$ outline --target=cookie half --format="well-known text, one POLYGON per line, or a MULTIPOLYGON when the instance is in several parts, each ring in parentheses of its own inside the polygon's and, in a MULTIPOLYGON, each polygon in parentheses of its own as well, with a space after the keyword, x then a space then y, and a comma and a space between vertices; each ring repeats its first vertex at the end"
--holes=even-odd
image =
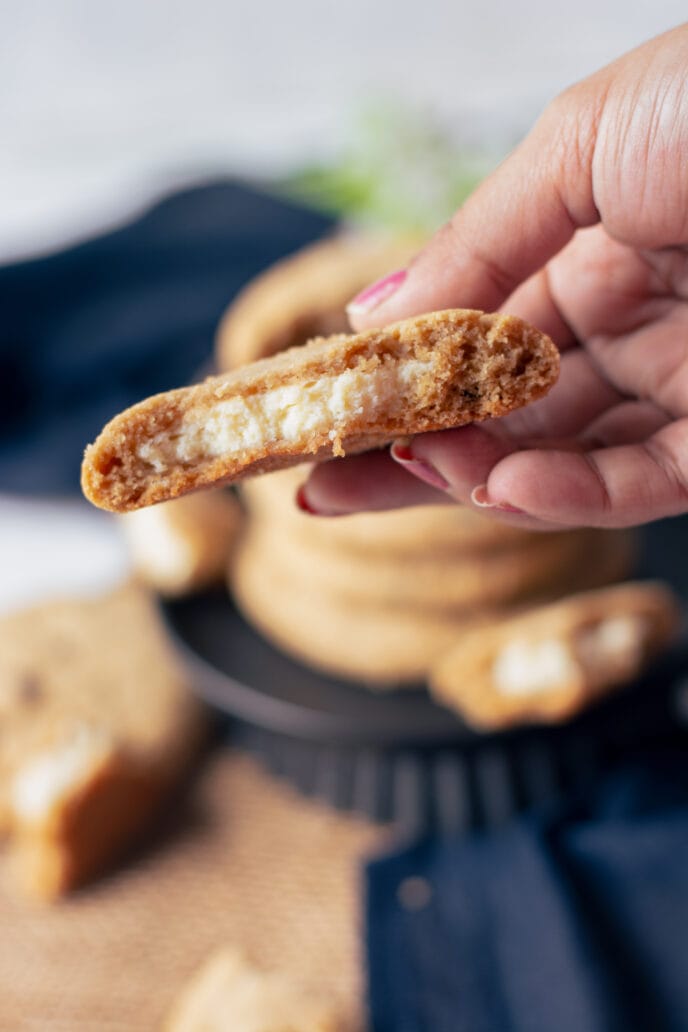
POLYGON ((95 443, 87 448, 82 469, 83 492, 95 505, 115 511, 126 511, 173 498, 192 490, 299 463, 378 448, 401 436, 449 428, 507 413, 537 399, 552 386, 558 375, 559 355, 551 339, 516 317, 468 310, 450 310, 409 319, 380 330, 317 340, 197 385, 157 395, 125 411, 108 424, 95 443))
POLYGON ((52 900, 108 868, 142 831, 204 742, 204 712, 189 691, 187 680, 169 645, 152 603, 142 590, 128 585, 103 598, 49 602, 0 620, 0 705, 3 731, 0 741, 0 830, 10 838, 11 865, 19 883, 32 896, 52 900))
POLYGON ((557 603, 462 634, 455 646, 430 670, 430 692, 444 704, 456 709, 468 722, 479 728, 494 729, 522 723, 563 721, 612 688, 632 680, 640 673, 650 658, 665 647, 677 631, 679 620, 679 603, 670 590, 661 584, 638 582, 570 596, 557 603))

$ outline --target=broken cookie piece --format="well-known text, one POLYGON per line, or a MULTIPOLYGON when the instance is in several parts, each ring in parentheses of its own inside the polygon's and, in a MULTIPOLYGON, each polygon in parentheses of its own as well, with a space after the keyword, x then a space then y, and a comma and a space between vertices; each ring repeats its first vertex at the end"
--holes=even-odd
POLYGON ((188 495, 166 503, 122 515, 120 520, 137 579, 151 589, 169 597, 181 597, 222 582, 228 560, 241 529, 243 514, 239 501, 229 492, 221 489, 188 495))
POLYGON ((140 836, 201 748, 205 734, 205 714, 188 689, 187 678, 169 645, 153 604, 144 591, 127 585, 104 597, 48 602, 0 620, 0 709, 3 733, 0 737, 0 830, 9 840, 10 865, 16 883, 31 897, 52 900, 103 872, 140 836))
POLYGON ((381 447, 400 436, 445 429, 504 414, 535 400, 550 388, 558 376, 559 354, 550 339, 516 317, 465 310, 450 310, 412 318, 380 330, 316 340, 195 386, 151 397, 116 417, 86 451, 81 474, 85 496, 102 508, 124 512, 175 497, 200 488, 291 465, 381 447))
POLYGON ((522 723, 564 721, 606 692, 639 676, 649 660, 670 642, 679 625, 679 603, 669 589, 661 584, 639 582, 573 595, 561 601, 534 609, 524 614, 466 631, 453 649, 440 659, 430 674, 430 690, 440 701, 458 711, 469 724, 485 729, 494 729, 522 723))
POLYGON ((246 960, 237 949, 225 948, 214 953, 186 986, 165 1026, 167 1032, 344 1032, 332 1003, 315 998, 298 985, 284 972, 262 970, 246 960))

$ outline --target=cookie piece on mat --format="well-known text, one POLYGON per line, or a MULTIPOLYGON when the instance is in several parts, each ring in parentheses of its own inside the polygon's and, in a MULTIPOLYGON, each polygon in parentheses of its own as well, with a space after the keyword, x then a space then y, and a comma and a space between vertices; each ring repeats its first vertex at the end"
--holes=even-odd
POLYGON ((164 1026, 167 1032, 343 1032, 335 1007, 326 1000, 319 1000, 299 986, 283 971, 266 971, 253 965, 237 949, 227 948, 216 952, 208 959, 183 990, 164 1026))
POLYGON ((302 462, 380 447, 399 436, 444 429, 503 414, 537 399, 552 386, 558 375, 559 355, 550 339, 516 317, 465 310, 451 310, 412 318, 380 330, 317 340, 204 382, 150 398, 114 418, 85 453, 81 482, 87 498, 105 509, 126 511, 171 498, 199 488, 302 462))
POLYGON ((229 491, 216 490, 191 494, 166 503, 122 515, 121 524, 137 578, 145 585, 166 596, 179 597, 222 582, 229 557, 240 530, 243 514, 239 501, 229 491))
POLYGON ((47 899, 56 897, 106 869, 142 830, 202 743, 204 719, 200 704, 191 696, 148 596, 139 587, 127 586, 103 598, 49 603, 0 619, 0 701, 3 733, 0 739, 0 829, 9 836, 13 872, 30 895, 47 899))
POLYGON ((252 281, 236 298, 227 310, 219 326, 216 342, 217 367, 221 370, 228 370, 303 343, 310 338, 349 331, 345 308, 348 301, 364 287, 394 269, 404 267, 422 244, 421 238, 386 238, 357 233, 346 233, 320 241, 275 264, 252 281))
POLYGON ((564 721, 609 690, 638 676, 649 659, 668 645, 679 625, 678 601, 667 587, 657 583, 637 582, 571 596, 553 604, 463 634, 454 647, 430 670, 430 690, 439 701, 457 710, 467 722, 479 728, 494 729, 522 723, 564 721))

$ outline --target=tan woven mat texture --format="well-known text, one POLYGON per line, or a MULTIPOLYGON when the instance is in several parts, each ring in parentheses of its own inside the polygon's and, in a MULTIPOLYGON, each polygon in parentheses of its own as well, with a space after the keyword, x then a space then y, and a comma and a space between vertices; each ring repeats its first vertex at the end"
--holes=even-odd
POLYGON ((211 757, 170 826, 164 829, 153 846, 106 879, 62 903, 42 908, 14 897, 5 883, 0 884, 0 1032, 90 1030, 140 1032, 159 1029, 179 988, 215 948, 229 943, 241 946, 254 961, 289 970, 303 986, 333 995, 346 1017, 345 1029, 358 1030, 363 1020, 360 943, 361 863, 385 843, 385 834, 364 821, 338 814, 321 804, 300 798, 292 789, 268 775, 247 756, 227 750, 211 757))

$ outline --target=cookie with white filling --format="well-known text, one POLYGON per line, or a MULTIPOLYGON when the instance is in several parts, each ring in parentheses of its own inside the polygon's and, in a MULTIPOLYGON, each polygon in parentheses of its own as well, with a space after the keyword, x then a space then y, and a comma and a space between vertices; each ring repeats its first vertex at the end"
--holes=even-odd
POLYGON ((650 659, 669 644, 679 625, 679 603, 668 588, 658 583, 636 582, 579 594, 473 631, 467 631, 430 671, 430 691, 439 701, 457 710, 468 723, 485 730, 525 723, 564 721, 606 692, 637 677, 650 659))
POLYGON ((0 831, 9 838, 10 859, 15 878, 25 891, 37 898, 53 899, 84 883, 111 865, 140 834, 200 748, 204 737, 204 716, 171 649, 150 599, 140 588, 126 586, 105 597, 50 602, 4 617, 0 622, 0 711, 3 732, 0 738, 0 831))
POLYGON ((383 329, 317 340, 188 388, 175 390, 147 399, 114 418, 85 453, 81 482, 87 498, 102 508, 124 512, 175 497, 197 489, 296 464, 381 447, 400 436, 444 429, 505 414, 539 398, 556 382, 559 366, 559 353, 549 338, 516 317, 465 310, 452 310, 411 318, 383 329))

